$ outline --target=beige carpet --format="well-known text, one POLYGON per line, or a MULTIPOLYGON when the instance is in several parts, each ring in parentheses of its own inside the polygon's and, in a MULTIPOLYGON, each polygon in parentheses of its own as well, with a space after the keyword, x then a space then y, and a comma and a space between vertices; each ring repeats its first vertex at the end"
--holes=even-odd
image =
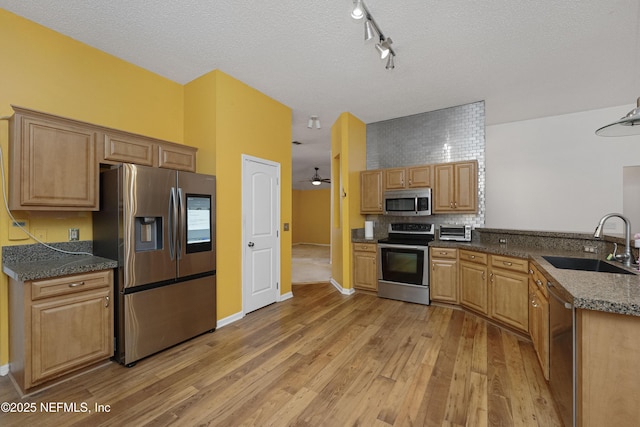
POLYGON ((331 275, 330 252, 330 247, 324 245, 302 244, 296 244, 292 246, 292 284, 300 284, 324 282, 329 282, 331 275))

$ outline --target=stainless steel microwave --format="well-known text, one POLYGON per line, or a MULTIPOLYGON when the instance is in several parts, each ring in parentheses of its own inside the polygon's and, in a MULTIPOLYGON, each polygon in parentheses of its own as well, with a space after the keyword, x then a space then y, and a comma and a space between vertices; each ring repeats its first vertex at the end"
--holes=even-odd
POLYGON ((388 191, 384 193, 384 214, 396 216, 422 216, 431 215, 432 198, 431 195, 431 188, 420 188, 422 189, 404 190, 388 191))

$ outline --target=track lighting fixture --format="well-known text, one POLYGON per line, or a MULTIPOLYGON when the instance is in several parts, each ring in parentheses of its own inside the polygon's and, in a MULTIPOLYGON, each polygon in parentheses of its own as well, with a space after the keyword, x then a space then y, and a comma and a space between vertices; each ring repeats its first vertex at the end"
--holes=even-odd
POLYGON ((309 120, 308 121, 308 126, 306 126, 310 129, 312 129, 314 126, 315 124, 316 129, 320 129, 321 127, 320 121, 318 117, 318 116, 313 115, 315 116, 310 116, 309 120))
POLYGON ((353 0, 354 7, 351 14, 352 18, 360 20, 364 17, 365 18, 364 27, 365 33, 364 38, 366 42, 372 39, 377 35, 380 41, 375 46, 380 55, 381 59, 388 58, 385 68, 389 70, 395 69, 394 60, 395 53, 391 47, 392 42, 391 38, 385 37, 383 34, 362 0, 353 0))

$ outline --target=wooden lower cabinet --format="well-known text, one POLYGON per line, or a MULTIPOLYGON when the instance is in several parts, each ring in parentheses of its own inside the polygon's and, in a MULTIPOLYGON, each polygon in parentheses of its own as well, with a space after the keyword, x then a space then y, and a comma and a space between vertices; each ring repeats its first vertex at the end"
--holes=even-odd
POLYGON ((373 243, 354 243, 353 250, 353 280, 354 288, 357 289, 373 291, 377 292, 377 244, 373 243))
POLYGON ((577 425, 585 427, 598 426, 637 426, 640 419, 640 372, 638 368, 638 358, 640 354, 640 317, 631 315, 618 314, 592 310, 576 309, 577 323, 576 328, 577 342, 577 425))
POLYGON ((548 292, 546 286, 547 279, 531 262, 529 273, 529 333, 539 362, 544 375, 545 379, 549 380, 549 360, 550 355, 549 328, 549 307, 548 292))
POLYGON ((523 332, 529 332, 528 285, 528 260, 519 258, 506 257, 497 255, 490 255, 490 288, 491 300, 489 317, 523 332))
POLYGON ((464 250, 459 250, 460 295, 460 305, 487 316, 489 312, 488 303, 488 291, 487 280, 488 276, 487 255, 483 253, 464 250))
POLYGON ((432 247, 430 250, 430 259, 431 263, 430 276, 430 299, 434 301, 457 304, 459 303, 458 280, 458 260, 457 262, 458 253, 457 249, 432 247))
POLYGON ((519 258, 508 257, 461 249, 459 253, 459 284, 460 288, 459 302, 464 307, 486 316, 502 324, 523 332, 529 332, 528 289, 528 260, 519 258))
POLYGON ((78 372, 83 368, 108 359, 113 355, 113 270, 100 271, 41 280, 22 282, 10 279, 10 372, 22 392, 26 393, 59 377, 78 372))

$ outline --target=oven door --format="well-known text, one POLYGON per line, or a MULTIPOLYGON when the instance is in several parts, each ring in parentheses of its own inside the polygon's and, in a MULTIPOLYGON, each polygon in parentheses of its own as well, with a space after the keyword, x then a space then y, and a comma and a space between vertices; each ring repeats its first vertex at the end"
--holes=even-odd
POLYGON ((384 244, 379 244, 379 279, 384 281, 422 286, 428 286, 428 248, 423 246, 384 244))

